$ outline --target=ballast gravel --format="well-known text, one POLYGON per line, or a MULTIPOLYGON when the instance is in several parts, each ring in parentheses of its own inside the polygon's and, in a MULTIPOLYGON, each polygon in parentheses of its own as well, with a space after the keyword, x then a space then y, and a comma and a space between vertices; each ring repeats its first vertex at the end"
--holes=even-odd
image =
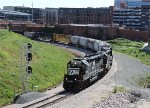
POLYGON ((118 94, 113 94, 113 95, 109 97, 105 100, 99 103, 98 103, 91 108, 137 108, 136 105, 136 103, 140 98, 136 96, 129 93, 116 93, 118 94))
POLYGON ((36 92, 29 92, 25 94, 19 96, 14 103, 17 104, 24 104, 28 102, 30 102, 36 99, 46 96, 47 95, 42 93, 36 92))

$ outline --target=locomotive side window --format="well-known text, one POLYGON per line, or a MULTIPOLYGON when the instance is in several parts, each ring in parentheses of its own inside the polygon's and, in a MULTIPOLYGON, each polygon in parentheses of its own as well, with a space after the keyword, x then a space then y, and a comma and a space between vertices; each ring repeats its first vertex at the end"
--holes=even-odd
POLYGON ((81 67, 81 74, 84 75, 86 71, 86 67, 83 63, 81 67))

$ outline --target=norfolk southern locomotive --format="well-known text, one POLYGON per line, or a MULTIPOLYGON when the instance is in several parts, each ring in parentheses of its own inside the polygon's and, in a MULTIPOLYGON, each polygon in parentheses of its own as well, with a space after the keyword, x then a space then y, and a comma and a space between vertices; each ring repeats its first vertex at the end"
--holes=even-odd
POLYGON ((80 58, 74 59, 68 62, 67 67, 67 74, 65 74, 64 79, 64 81, 63 86, 66 91, 78 91, 87 86, 91 83, 101 78, 101 76, 102 76, 107 73, 110 68, 111 68, 113 56, 112 58, 112 50, 111 48, 105 49, 105 50, 97 52, 97 53, 92 55, 86 56, 82 58, 80 58))

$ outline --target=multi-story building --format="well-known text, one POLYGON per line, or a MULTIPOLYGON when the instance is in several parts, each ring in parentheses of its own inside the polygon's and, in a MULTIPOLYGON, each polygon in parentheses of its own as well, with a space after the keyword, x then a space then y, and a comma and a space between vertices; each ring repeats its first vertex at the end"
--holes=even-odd
POLYGON ((147 29, 149 29, 150 27, 150 0, 149 1, 148 3, 146 0, 144 1, 143 2, 141 8, 142 13, 141 18, 141 24, 142 28, 147 29))
POLYGON ((0 19, 3 20, 11 20, 24 21, 31 21, 31 14, 29 14, 21 12, 16 11, 4 10, 0 10, 0 19))
POLYGON ((16 11, 30 14, 32 15, 32 21, 34 22, 41 23, 41 19, 42 21, 41 15, 42 9, 38 8, 34 8, 19 6, 4 6, 3 9, 6 10, 16 11))
POLYGON ((23 6, 4 6, 3 9, 8 10, 22 12, 26 13, 31 14, 32 20, 33 22, 45 24, 49 26, 49 25, 53 25, 57 23, 58 17, 58 8, 47 8, 43 9, 39 8, 22 7, 23 6))
POLYGON ((140 2, 141 4, 140 0, 115 0, 114 11, 113 22, 116 23, 120 24, 120 26, 124 26, 128 27, 137 28, 141 27, 141 7, 140 2))
POLYGON ((56 24, 57 24, 58 16, 58 8, 46 8, 42 10, 42 19, 43 23, 49 26, 52 25, 52 26, 56 24))
POLYGON ((146 27, 150 27, 150 24, 148 23, 150 20, 149 21, 150 16, 149 18, 150 14, 149 12, 150 6, 150 0, 115 0, 114 9, 113 22, 116 23, 120 24, 120 26, 121 26, 125 25, 124 26, 136 29, 141 29, 146 27))
POLYGON ((113 8, 111 7, 107 8, 59 8, 58 13, 58 23, 61 24, 67 24, 71 23, 76 24, 111 24, 112 20, 113 12, 113 8))
POLYGON ((110 24, 112 23, 113 13, 113 8, 112 6, 108 8, 58 8, 46 8, 44 9, 36 8, 13 6, 4 6, 3 8, 6 10, 8 10, 22 12, 26 13, 31 14, 32 21, 38 23, 42 23, 48 25, 48 26, 58 24, 56 23, 63 24, 67 24, 71 23, 76 24, 110 24))

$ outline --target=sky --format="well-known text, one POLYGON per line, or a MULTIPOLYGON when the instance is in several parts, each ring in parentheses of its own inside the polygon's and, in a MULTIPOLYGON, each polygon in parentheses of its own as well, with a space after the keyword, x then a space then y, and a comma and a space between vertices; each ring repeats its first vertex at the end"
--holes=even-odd
POLYGON ((32 1, 33 3, 33 7, 38 8, 43 8, 48 7, 52 8, 67 7, 79 8, 94 7, 104 7, 113 6, 114 4, 114 0, 71 0, 73 1, 69 0, 0 0, 0 8, 3 9, 3 6, 19 6, 32 7, 32 1))

